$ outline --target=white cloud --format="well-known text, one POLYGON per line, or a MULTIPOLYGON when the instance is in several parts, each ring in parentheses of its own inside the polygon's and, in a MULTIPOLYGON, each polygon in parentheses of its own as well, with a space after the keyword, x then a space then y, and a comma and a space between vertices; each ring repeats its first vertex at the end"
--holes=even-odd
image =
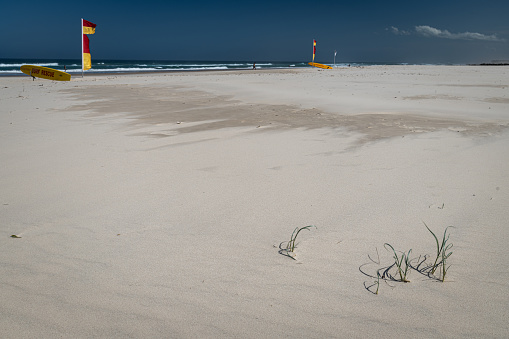
MULTIPOLYGON (((415 26, 415 34, 421 35, 427 37, 443 38, 447 39, 464 40, 471 40, 494 41, 506 41, 503 39, 499 38, 495 35, 487 35, 479 33, 468 32, 458 33, 452 33, 447 30, 442 30, 426 25, 420 26, 415 26)), ((411 35, 412 32, 407 31, 396 28, 398 27, 391 26, 389 30, 396 35, 411 35)))
POLYGON ((397 27, 391 26, 390 29, 393 34, 398 35, 409 35, 411 34, 407 31, 403 30, 399 30, 397 27))
POLYGON ((473 40, 496 41, 504 41, 500 39, 495 35, 486 35, 479 33, 466 32, 462 33, 452 33, 446 30, 442 30, 424 25, 426 26, 416 26, 415 29, 418 34, 428 37, 433 37, 450 39, 465 40, 473 40))

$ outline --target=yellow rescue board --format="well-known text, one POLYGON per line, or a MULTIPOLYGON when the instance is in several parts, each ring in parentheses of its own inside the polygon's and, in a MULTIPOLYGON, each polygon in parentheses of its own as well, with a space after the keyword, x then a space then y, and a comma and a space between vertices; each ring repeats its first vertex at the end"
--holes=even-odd
POLYGON ((65 72, 60 71, 50 68, 40 66, 30 65, 22 65, 20 69, 24 73, 31 76, 45 79, 61 81, 70 81, 71 75, 65 72))
POLYGON ((331 68, 333 67, 329 66, 323 64, 311 62, 308 63, 308 64, 315 67, 326 69, 333 69, 331 68))

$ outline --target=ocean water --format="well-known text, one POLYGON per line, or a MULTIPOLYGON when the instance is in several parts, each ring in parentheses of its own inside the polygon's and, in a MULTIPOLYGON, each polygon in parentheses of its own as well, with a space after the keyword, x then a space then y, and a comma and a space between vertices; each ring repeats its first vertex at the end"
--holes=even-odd
MULTIPOLYGON (((182 71, 217 70, 231 70, 252 69, 253 62, 237 61, 222 62, 212 61, 172 61, 150 60, 92 60, 92 69, 85 71, 85 73, 117 73, 140 72, 182 71)), ((20 67, 25 64, 35 65, 47 67, 67 72, 71 74, 81 74, 81 59, 44 60, 42 59, 0 59, 0 76, 5 75, 21 75, 20 67)), ((311 67, 305 62, 256 62, 256 69, 262 69, 297 68, 311 67)), ((353 63, 336 63, 336 67, 361 66, 365 66, 388 63, 353 63)), ((326 63, 332 67, 334 65, 326 63)))

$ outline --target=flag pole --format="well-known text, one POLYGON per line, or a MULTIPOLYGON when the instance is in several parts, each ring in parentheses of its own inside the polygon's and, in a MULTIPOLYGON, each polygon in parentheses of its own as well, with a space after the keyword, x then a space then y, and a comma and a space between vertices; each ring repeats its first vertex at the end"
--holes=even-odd
POLYGON ((84 50, 83 33, 83 18, 81 18, 81 45, 82 65, 82 79, 84 76, 84 53, 83 55, 84 50))
POLYGON ((312 61, 314 64, 315 52, 315 48, 316 50, 315 43, 315 39, 313 39, 313 54, 312 61))

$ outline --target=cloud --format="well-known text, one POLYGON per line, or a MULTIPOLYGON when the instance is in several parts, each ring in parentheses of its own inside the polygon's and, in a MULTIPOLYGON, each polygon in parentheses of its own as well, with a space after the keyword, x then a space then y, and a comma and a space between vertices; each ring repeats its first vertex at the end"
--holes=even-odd
POLYGON ((427 37, 460 40, 470 40, 493 41, 506 41, 503 39, 499 38, 495 35, 487 35, 479 33, 468 32, 458 33, 452 33, 447 30, 442 30, 426 25, 420 26, 415 26, 415 32, 408 31, 399 29, 393 26, 385 30, 390 30, 393 34, 398 35, 407 35, 416 34, 427 37))
POLYGON ((500 39, 495 35, 486 35, 479 33, 466 32, 462 33, 452 33, 446 30, 442 30, 428 26, 416 26, 415 29, 417 33, 423 36, 460 40, 472 40, 495 41, 504 41, 500 39))
POLYGON ((404 30, 400 30, 397 28, 393 26, 391 26, 390 29, 393 34, 398 35, 410 35, 410 32, 404 30))

